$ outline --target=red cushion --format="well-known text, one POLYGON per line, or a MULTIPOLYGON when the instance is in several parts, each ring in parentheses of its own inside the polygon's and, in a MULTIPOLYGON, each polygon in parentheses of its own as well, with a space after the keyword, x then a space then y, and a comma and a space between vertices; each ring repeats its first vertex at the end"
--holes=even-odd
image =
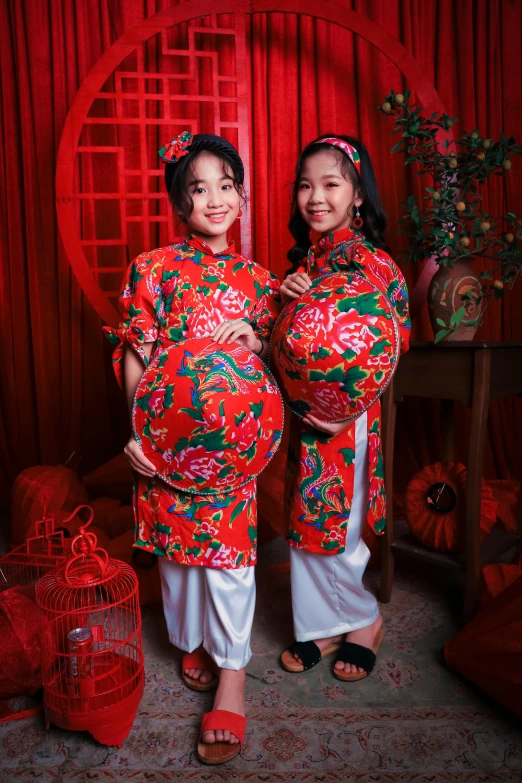
POLYGON ((273 376, 261 360, 240 344, 218 345, 208 337, 191 339, 169 347, 155 358, 142 376, 136 392, 133 410, 133 423, 135 435, 144 453, 154 464, 160 477, 179 490, 195 494, 210 495, 238 488, 258 475, 266 466, 279 447, 283 428, 283 407, 281 397, 273 376))
POLYGON ((386 389, 396 368, 399 352, 399 332, 390 302, 377 286, 361 275, 337 272, 317 278, 307 292, 287 305, 276 323, 271 340, 271 351, 277 376, 287 403, 293 412, 300 416, 310 413, 324 421, 342 421, 356 418, 371 406, 386 389))

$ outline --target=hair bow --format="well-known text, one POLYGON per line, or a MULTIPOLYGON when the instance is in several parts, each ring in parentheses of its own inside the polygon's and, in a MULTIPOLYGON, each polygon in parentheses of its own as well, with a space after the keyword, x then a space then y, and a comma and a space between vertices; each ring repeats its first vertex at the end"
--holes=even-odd
POLYGON ((170 163, 175 163, 182 157, 189 153, 189 148, 192 143, 193 137, 189 131, 183 131, 182 133, 175 137, 168 143, 161 148, 158 153, 162 161, 170 163))

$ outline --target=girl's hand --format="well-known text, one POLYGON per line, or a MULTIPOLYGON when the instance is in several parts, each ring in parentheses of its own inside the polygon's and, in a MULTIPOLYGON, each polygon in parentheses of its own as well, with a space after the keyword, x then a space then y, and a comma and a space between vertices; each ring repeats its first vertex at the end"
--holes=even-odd
POLYGON ((306 272, 302 271, 298 271, 286 277, 281 286, 280 291, 284 304, 293 299, 297 298, 307 291, 312 286, 312 281, 306 272))
POLYGON ((143 453, 139 445, 132 434, 127 444, 124 449, 124 452, 132 468, 139 473, 147 477, 155 476, 156 470, 153 464, 143 453))
POLYGON ((335 437, 349 427, 352 422, 350 421, 332 423, 324 422, 309 414, 307 414, 303 419, 303 421, 313 428, 335 437))
POLYGON ((218 325, 209 336, 219 344, 236 342, 242 344, 249 350, 259 355, 263 348, 263 343, 257 337, 251 325, 242 319, 225 321, 218 325))

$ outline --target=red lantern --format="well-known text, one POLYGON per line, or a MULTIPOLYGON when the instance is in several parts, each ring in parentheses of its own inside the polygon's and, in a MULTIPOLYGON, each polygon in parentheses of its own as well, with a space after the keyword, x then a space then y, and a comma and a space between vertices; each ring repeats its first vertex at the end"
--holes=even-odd
POLYGON ((54 531, 54 518, 47 517, 35 523, 35 535, 26 539, 25 543, 15 548, 0 558, 0 591, 17 585, 24 586, 32 586, 46 573, 57 570, 66 561, 70 548, 69 542, 65 539, 62 531, 54 531))
POLYGON ((88 498, 86 489, 79 480, 75 472, 63 466, 44 466, 38 465, 26 469, 17 476, 14 482, 11 495, 11 545, 16 546, 22 544, 34 524, 45 516, 54 516, 54 512, 62 510, 70 513, 79 505, 87 502, 88 498))
POLYGON ((92 519, 92 511, 89 506, 90 520, 81 526, 79 534, 72 542, 72 555, 61 570, 44 576, 35 588, 39 612, 45 718, 47 727, 52 723, 68 730, 87 730, 102 744, 120 746, 130 732, 143 691, 144 675, 138 585, 135 573, 128 564, 109 558, 106 551, 97 547, 96 535, 86 530, 92 519))
POLYGON ((386 296, 371 282, 360 275, 335 272, 316 279, 308 291, 286 305, 273 330, 270 348, 275 370, 286 402, 293 412, 301 417, 309 413, 325 421, 342 421, 356 418, 369 408, 385 391, 397 366, 399 351, 399 333, 392 306, 386 296))
MULTIPOLYGON (((438 551, 458 552, 464 550, 465 540, 465 510, 467 471, 465 466, 457 463, 439 463, 425 467, 412 478, 407 488, 404 501, 405 516, 409 527, 414 536, 426 545, 438 551)), ((482 478, 480 540, 490 533, 496 522, 497 503, 490 488, 482 478)))

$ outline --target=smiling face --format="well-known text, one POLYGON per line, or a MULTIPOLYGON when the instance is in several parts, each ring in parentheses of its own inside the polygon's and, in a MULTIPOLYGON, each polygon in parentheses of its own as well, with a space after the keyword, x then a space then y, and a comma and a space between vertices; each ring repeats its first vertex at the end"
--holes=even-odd
POLYGON ((210 153, 202 152, 193 163, 193 175, 187 184, 188 190, 193 202, 193 209, 188 219, 188 224, 192 232, 208 244, 215 253, 227 248, 227 232, 237 218, 240 206, 240 195, 234 185, 234 180, 231 168, 219 158, 210 153))
POLYGON ((362 200, 352 184, 343 173, 343 153, 326 150, 321 150, 304 161, 298 185, 297 202, 300 213, 310 228, 324 235, 350 226, 354 209, 362 204, 362 200))

